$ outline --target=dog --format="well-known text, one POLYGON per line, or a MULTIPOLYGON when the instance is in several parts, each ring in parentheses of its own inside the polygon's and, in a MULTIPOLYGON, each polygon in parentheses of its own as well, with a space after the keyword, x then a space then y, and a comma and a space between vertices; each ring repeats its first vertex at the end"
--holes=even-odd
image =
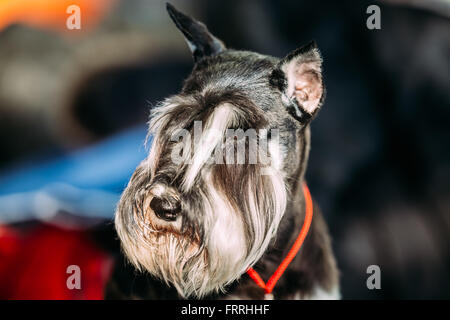
POLYGON ((310 124, 322 106, 325 94, 322 73, 322 59, 316 44, 312 42, 290 53, 281 59, 252 52, 227 49, 223 42, 210 33, 205 25, 167 4, 167 11, 177 27, 182 33, 192 53, 195 64, 180 93, 167 98, 150 111, 149 136, 152 141, 148 157, 137 167, 120 199, 115 216, 115 227, 124 254, 129 262, 109 285, 107 297, 161 299, 339 299, 339 276, 326 225, 317 205, 313 205, 314 216, 301 249, 293 258, 272 290, 266 292, 248 271, 252 270, 262 279, 268 279, 288 253, 304 224, 307 203, 303 185, 310 147, 310 124))

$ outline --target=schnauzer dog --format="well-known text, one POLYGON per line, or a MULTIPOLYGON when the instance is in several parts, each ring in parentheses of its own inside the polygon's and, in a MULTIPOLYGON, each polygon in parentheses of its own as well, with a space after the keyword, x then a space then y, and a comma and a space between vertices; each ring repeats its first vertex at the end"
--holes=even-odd
POLYGON ((109 297, 178 298, 259 299, 270 297, 278 299, 304 299, 339 298, 338 273, 326 225, 316 205, 310 204, 314 212, 314 217, 301 249, 288 265, 273 290, 263 290, 262 279, 267 279, 288 254, 303 225, 308 204, 304 190, 304 178, 310 147, 310 123, 322 105, 324 94, 321 69, 322 60, 318 48, 314 42, 295 50, 282 59, 251 52, 227 49, 223 43, 209 32, 205 25, 178 11, 172 5, 167 4, 168 13, 184 36, 192 52, 195 64, 180 93, 168 98, 152 109, 148 135, 152 142, 148 157, 138 166, 120 200, 115 217, 115 225, 124 253, 131 265, 145 273, 123 282, 136 283, 145 277, 143 294, 116 285, 109 285, 116 294, 109 297))

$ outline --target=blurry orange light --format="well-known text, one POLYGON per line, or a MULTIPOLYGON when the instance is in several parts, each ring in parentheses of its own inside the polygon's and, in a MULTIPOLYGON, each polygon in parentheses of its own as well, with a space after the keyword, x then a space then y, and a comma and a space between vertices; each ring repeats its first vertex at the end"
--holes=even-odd
POLYGON ((0 0, 0 30, 14 23, 21 23, 36 27, 48 28, 60 31, 69 31, 66 27, 66 20, 71 15, 65 12, 70 5, 76 5, 80 7, 81 17, 81 31, 95 26, 116 0, 0 0))

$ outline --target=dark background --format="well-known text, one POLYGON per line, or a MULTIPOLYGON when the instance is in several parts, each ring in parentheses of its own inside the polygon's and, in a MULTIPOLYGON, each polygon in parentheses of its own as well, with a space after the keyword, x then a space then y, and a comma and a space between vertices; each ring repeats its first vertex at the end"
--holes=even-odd
MULTIPOLYGON (((325 104, 312 125, 312 147, 307 178, 313 195, 322 207, 328 222, 341 274, 342 295, 344 299, 417 299, 450 298, 450 71, 450 2, 445 0, 419 1, 282 0, 220 1, 172 1, 181 10, 206 23, 210 31, 232 48, 250 50, 281 57, 313 39, 317 42, 324 59, 324 74, 327 93, 325 104), (381 7, 381 30, 368 30, 366 7, 375 3, 381 7), (367 267, 373 263, 381 267, 381 290, 367 290, 367 267)), ((180 89, 182 80, 192 68, 192 60, 187 46, 167 15, 163 1, 126 0, 111 3, 98 23, 87 30, 70 32, 14 23, 0 30, 0 172, 7 173, 20 167, 61 156, 100 142, 117 133, 146 123, 150 105, 180 89)))

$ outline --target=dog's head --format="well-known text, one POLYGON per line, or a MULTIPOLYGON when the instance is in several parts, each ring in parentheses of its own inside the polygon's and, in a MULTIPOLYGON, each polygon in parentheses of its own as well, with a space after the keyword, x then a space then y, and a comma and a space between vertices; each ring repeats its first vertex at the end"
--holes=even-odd
POLYGON ((121 198, 116 215, 115 223, 124 251, 132 263, 176 287, 180 295, 200 297, 219 290, 239 277, 261 258, 275 234, 285 211, 290 190, 304 174, 309 148, 309 123, 319 109, 323 99, 323 90, 320 53, 313 42, 280 59, 255 53, 226 49, 223 43, 211 34, 203 24, 185 15, 168 4, 168 12, 185 37, 193 54, 195 65, 179 94, 168 98, 152 110, 149 133, 152 143, 148 157, 138 166, 121 198))

